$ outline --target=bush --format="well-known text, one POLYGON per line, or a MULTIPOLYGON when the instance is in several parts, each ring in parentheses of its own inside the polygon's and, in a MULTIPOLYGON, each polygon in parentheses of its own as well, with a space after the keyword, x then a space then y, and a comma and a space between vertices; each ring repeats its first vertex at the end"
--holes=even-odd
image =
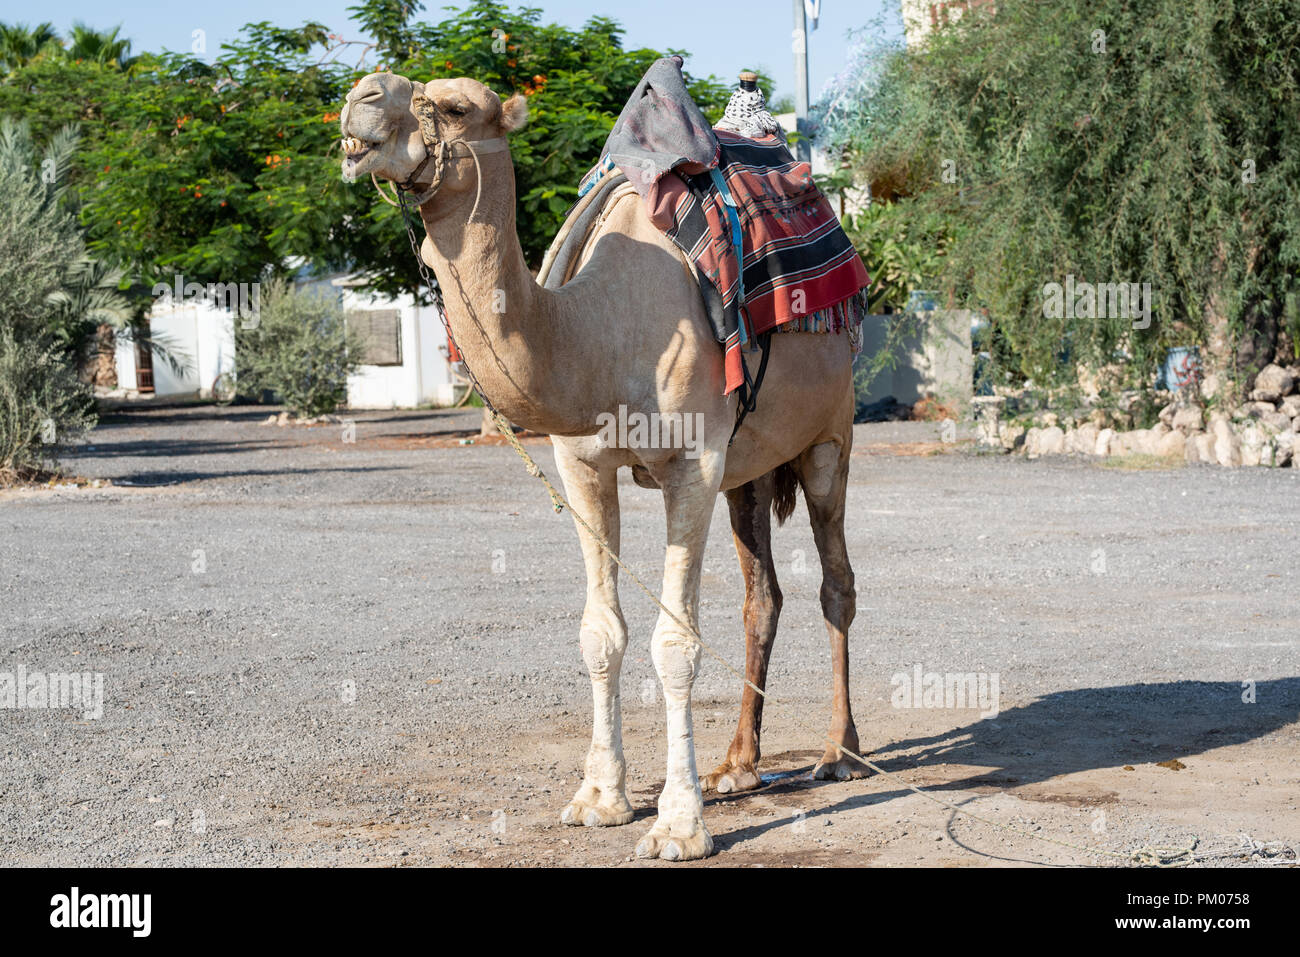
POLYGON ((66 174, 79 141, 75 128, 63 128, 42 147, 33 140, 27 123, 0 117, 0 271, 0 483, 30 478, 54 466, 59 447, 83 434, 94 422, 92 391, 78 380, 75 364, 84 343, 99 323, 123 319, 122 301, 112 287, 114 274, 86 256, 84 243, 66 185, 66 174))
POLYGON ((346 398, 347 376, 356 370, 361 361, 361 343, 346 328, 343 310, 337 299, 318 291, 297 289, 283 280, 275 280, 262 290, 257 323, 249 329, 241 322, 237 325, 238 387, 242 395, 255 395, 265 390, 275 393, 291 412, 300 417, 310 417, 333 412, 346 398))
POLYGON ((13 330, 0 325, 0 484, 29 478, 52 465, 59 447, 80 436, 94 425, 93 400, 90 389, 80 381, 62 349, 51 340, 16 336, 13 330))
MULTIPOLYGON (((1077 367, 1102 368, 1122 358, 1122 387, 1149 389, 1169 346, 1201 345, 1211 371, 1225 372, 1233 340, 1276 328, 1300 267, 1300 123, 1300 29, 1293 0, 1242 0, 1218 4, 1188 4, 1179 0, 1049 0, 972 5, 972 13, 907 50, 868 49, 857 72, 842 80, 828 118, 830 143, 843 148, 849 168, 882 200, 905 199, 909 215, 947 217, 952 237, 930 287, 952 296, 955 305, 989 309, 992 326, 991 360, 1000 370, 1043 386, 1071 384, 1077 367), (1150 326, 1134 325, 1129 316, 1047 317, 1044 289, 1071 276, 1090 283, 1149 282, 1152 301, 1150 326)), ((1260 353, 1270 353, 1275 337, 1267 334, 1260 353)))

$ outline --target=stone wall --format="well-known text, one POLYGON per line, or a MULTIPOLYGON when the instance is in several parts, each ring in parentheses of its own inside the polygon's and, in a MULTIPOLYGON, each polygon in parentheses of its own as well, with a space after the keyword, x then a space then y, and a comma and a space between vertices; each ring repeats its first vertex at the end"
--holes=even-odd
POLYGON ((1147 429, 1120 430, 1107 424, 1110 416, 1099 411, 1064 418, 1053 411, 1039 411, 1028 425, 1009 417, 1007 397, 978 397, 973 401, 980 444, 986 447, 1024 454, 1030 458, 1056 454, 1107 456, 1140 454, 1229 467, 1246 466, 1291 467, 1300 438, 1300 366, 1283 367, 1272 363, 1258 373, 1247 402, 1232 409, 1211 409, 1208 413, 1194 396, 1180 394, 1160 411, 1158 423, 1147 429))

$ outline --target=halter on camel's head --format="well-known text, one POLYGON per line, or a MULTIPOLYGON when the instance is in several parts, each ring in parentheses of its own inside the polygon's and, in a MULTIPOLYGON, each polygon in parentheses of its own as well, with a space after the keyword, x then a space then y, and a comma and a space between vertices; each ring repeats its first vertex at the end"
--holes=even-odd
POLYGON ((465 78, 417 83, 392 73, 375 73, 362 78, 348 95, 341 117, 344 174, 350 179, 367 172, 383 200, 395 206, 419 206, 430 200, 446 183, 449 168, 461 159, 474 160, 476 185, 475 202, 468 219, 474 218, 481 195, 482 175, 479 156, 508 150, 505 134, 523 125, 527 116, 526 100, 518 94, 503 103, 495 93, 476 81, 465 78), (390 198, 379 185, 379 177, 392 181, 395 190, 415 194, 406 200, 390 198))

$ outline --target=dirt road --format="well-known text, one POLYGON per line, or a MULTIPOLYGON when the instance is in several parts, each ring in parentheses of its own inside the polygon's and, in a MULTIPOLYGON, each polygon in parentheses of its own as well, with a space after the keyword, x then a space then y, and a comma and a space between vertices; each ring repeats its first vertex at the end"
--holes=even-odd
MULTIPOLYGON (((474 413, 358 413, 354 443, 337 427, 265 427, 266 410, 196 408, 119 414, 102 425, 66 467, 112 485, 0 493, 0 671, 103 675, 103 717, 47 707, 0 710, 0 860, 3 864, 672 865, 628 860, 653 815, 664 762, 662 707, 648 650, 654 607, 625 584, 623 601, 633 636, 622 679, 630 791, 639 817, 624 829, 563 828, 557 817, 578 783, 590 729, 589 688, 576 640, 584 586, 575 532, 506 448, 457 444, 474 413)), ((819 615, 817 558, 801 507, 775 540, 786 604, 770 677, 761 791, 709 799, 705 815, 720 853, 698 866, 1115 864, 1141 846, 1195 847, 1198 859, 1222 865, 1293 861, 1300 842, 1300 569, 1293 542, 1300 520, 1300 470, 1194 468, 1132 471, 1061 459, 1029 462, 937 446, 938 426, 907 423, 860 427, 849 493, 849 537, 860 599, 851 641, 854 709, 864 746, 894 777, 830 784, 807 780, 829 713, 829 647, 819 615), (976 708, 895 706, 920 675, 960 675, 995 695, 976 708), (1096 856, 973 821, 906 791, 905 780, 1001 825, 1118 855, 1096 856)), ((702 609, 703 634, 731 662, 743 661, 742 593, 724 508, 718 508, 709 542, 702 609)), ((735 722, 740 683, 706 657, 694 706, 699 762, 707 770, 723 755, 735 722)), ((653 580, 662 564, 663 512, 657 494, 624 485, 624 557, 653 580)), ((537 443, 538 461, 554 475, 549 445, 537 443)))

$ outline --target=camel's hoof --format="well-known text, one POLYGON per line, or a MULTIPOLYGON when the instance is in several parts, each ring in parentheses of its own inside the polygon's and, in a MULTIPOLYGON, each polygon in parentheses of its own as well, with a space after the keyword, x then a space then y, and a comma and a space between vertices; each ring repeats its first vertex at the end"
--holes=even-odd
POLYGON ((575 798, 564 810, 561 815, 561 822, 566 825, 596 827, 618 826, 630 823, 634 816, 634 811, 626 801, 609 803, 589 803, 575 798))
POLYGON ((864 778, 870 776, 874 773, 865 765, 853 758, 846 755, 841 756, 841 752, 829 748, 814 768, 813 776, 814 780, 833 780, 844 781, 864 778))
POLYGON ((725 794, 752 790, 761 786, 761 780, 753 765, 734 766, 723 763, 711 773, 700 776, 699 782, 702 791, 714 791, 725 794))
POLYGON ((702 819, 671 827, 659 822, 638 843, 635 854, 639 858, 657 858, 669 861, 685 861, 702 859, 712 855, 714 842, 702 823, 702 819))

